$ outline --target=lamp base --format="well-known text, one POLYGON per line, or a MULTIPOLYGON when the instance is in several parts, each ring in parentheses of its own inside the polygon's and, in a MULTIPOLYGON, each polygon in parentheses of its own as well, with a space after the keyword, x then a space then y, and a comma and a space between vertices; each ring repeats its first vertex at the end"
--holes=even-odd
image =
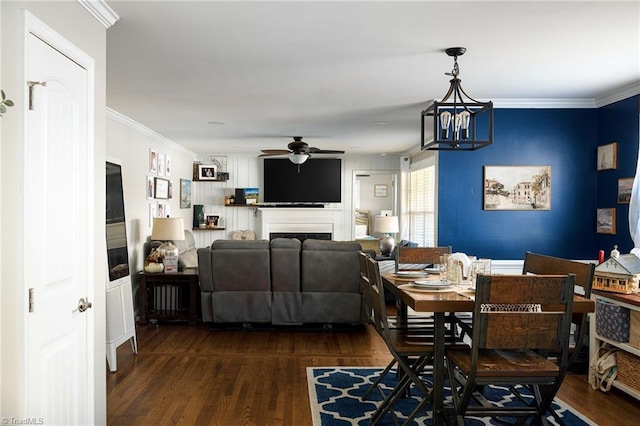
POLYGON ((160 246, 158 249, 163 255, 164 271, 166 273, 178 273, 178 258, 179 252, 178 248, 169 241, 160 246))
POLYGON ((395 247, 395 241, 393 237, 389 236, 382 236, 379 240, 379 247, 381 254, 385 256, 389 256, 394 249, 395 247))

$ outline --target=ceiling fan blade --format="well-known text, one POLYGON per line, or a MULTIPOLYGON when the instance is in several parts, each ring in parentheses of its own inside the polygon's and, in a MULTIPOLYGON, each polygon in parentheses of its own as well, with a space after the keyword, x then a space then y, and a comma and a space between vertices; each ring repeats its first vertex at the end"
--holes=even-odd
POLYGON ((320 149, 313 147, 311 148, 309 148, 309 152, 313 153, 324 154, 344 154, 345 152, 346 151, 338 150, 328 150, 320 149))
POLYGON ((292 152, 288 150, 276 149, 267 149, 265 150, 261 150, 264 154, 277 155, 283 155, 291 153, 292 152))
POLYGON ((276 152, 264 153, 257 156, 260 157, 265 157, 274 156, 285 155, 289 155, 292 153, 288 151, 284 151, 282 152, 276 152))

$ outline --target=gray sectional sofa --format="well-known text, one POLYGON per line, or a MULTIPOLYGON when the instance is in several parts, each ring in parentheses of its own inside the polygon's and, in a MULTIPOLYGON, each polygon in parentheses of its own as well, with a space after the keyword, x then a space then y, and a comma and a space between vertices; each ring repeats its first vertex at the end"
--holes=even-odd
POLYGON ((307 239, 302 243, 296 239, 277 238, 271 241, 264 240, 252 241, 216 240, 210 247, 198 249, 198 257, 203 321, 217 323, 267 323, 279 325, 294 325, 314 323, 325 324, 357 324, 366 322, 361 290, 358 257, 361 246, 357 243, 307 239))

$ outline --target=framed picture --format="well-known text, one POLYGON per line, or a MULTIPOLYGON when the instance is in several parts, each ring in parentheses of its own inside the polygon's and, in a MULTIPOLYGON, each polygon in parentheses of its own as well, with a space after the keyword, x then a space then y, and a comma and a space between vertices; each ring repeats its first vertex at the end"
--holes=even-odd
POLYGON ((209 164, 204 165, 203 163, 198 166, 198 176, 199 180, 217 180, 217 168, 215 165, 209 164))
POLYGON ((146 179, 146 195, 147 199, 153 199, 154 197, 154 178, 151 176, 147 176, 146 179))
POLYGON ((616 208, 597 208, 597 233, 606 234, 616 234, 616 208))
POLYGON ((158 203, 157 208, 157 216, 158 218, 162 218, 167 216, 165 210, 165 208, 166 204, 162 203, 158 203))
POLYGON ((170 180, 168 183, 168 199, 172 199, 173 197, 173 188, 172 183, 170 180))
POLYGON ((374 187, 374 196, 377 197, 387 197, 388 195, 388 186, 385 184, 375 184, 374 187))
POLYGON ((155 177, 154 180, 154 190, 156 199, 169 199, 169 180, 161 178, 155 177))
POLYGON ((153 218, 157 217, 156 216, 156 211, 157 207, 156 203, 150 203, 149 206, 149 228, 152 228, 153 224, 153 218))
POLYGON ((597 169, 598 171, 602 170, 615 169, 617 168, 617 143, 614 142, 609 144, 601 146, 598 146, 597 157, 597 169))
POLYGON ((625 204, 630 203, 631 194, 634 180, 634 178, 618 178, 618 203, 625 204))
POLYGON ((210 228, 214 228, 218 226, 219 215, 207 215, 206 218, 207 227, 210 228))
POLYGON ((551 166, 484 166, 483 210, 551 210, 551 189, 552 185, 551 174, 551 166))
POLYGON ((165 164, 166 158, 164 154, 159 154, 158 157, 158 175, 160 176, 164 176, 165 174, 165 164))
POLYGON ((180 209, 186 209, 191 208, 191 180, 185 179, 180 179, 180 209))
POLYGON ((157 173, 158 163, 158 155, 156 151, 152 149, 149 149, 149 169, 150 173, 157 173))
POLYGON ((165 155, 165 176, 169 177, 171 174, 171 158, 169 155, 165 155))

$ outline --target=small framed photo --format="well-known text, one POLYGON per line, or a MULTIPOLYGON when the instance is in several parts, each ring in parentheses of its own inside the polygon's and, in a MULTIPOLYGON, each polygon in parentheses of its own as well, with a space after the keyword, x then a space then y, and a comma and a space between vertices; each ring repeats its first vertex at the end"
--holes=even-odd
POLYGON ((597 233, 606 234, 616 234, 616 208, 597 208, 597 233))
POLYGON ((191 208, 191 180, 185 179, 180 179, 180 209, 186 209, 191 208))
POLYGON ((156 199, 169 199, 169 180, 161 178, 155 177, 154 180, 154 190, 156 199))
POLYGON ((146 195, 147 199, 153 199, 154 197, 154 177, 150 176, 146 176, 146 195))
POLYGON ((152 228, 153 224, 153 218, 157 217, 156 216, 156 214, 157 206, 155 202, 149 204, 149 228, 152 228))
POLYGON ((165 164, 166 158, 164 154, 159 154, 158 157, 158 176, 165 176, 165 170, 166 162, 165 164))
POLYGON ((617 144, 618 143, 614 142, 609 144, 601 146, 598 146, 597 157, 597 171, 615 169, 617 168, 617 144))
POLYGON ((387 197, 388 195, 388 186, 385 184, 375 184, 374 187, 374 196, 377 197, 387 197))
POLYGON ((150 173, 157 173, 158 167, 158 155, 156 151, 152 149, 149 149, 149 169, 150 173))
POLYGON ((173 199, 173 188, 172 183, 170 180, 168 183, 168 199, 173 199))
POLYGON ((214 228, 218 226, 219 215, 207 215, 206 218, 207 227, 210 228, 214 228))
POLYGON ((629 204, 630 202, 633 184, 634 182, 634 178, 618 178, 618 203, 625 204, 629 204))
POLYGON ((171 177, 171 159, 170 155, 165 155, 165 176, 169 177, 170 175, 171 177))
POLYGON ((207 164, 199 164, 198 167, 198 176, 199 180, 217 180, 217 168, 215 165, 207 164))

